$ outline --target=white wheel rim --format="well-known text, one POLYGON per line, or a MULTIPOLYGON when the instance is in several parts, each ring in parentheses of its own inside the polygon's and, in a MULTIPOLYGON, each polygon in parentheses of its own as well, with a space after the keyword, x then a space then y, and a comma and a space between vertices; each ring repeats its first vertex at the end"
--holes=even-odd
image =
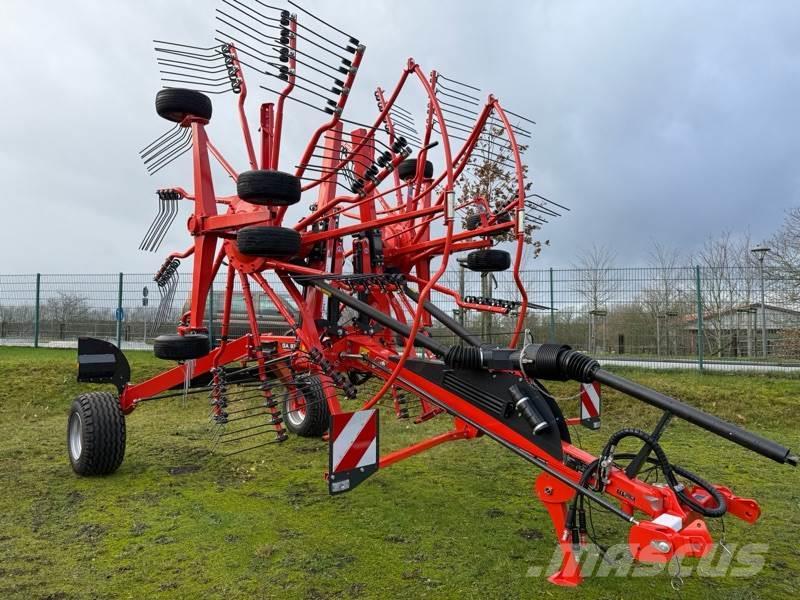
POLYGON ((79 461, 82 450, 82 421, 79 413, 75 412, 70 416, 69 427, 69 451, 73 461, 79 461))
POLYGON ((287 407, 288 411, 286 416, 288 420, 293 426, 298 427, 302 425, 305 420, 306 416, 305 403, 300 404, 296 399, 292 399, 287 402, 287 407))

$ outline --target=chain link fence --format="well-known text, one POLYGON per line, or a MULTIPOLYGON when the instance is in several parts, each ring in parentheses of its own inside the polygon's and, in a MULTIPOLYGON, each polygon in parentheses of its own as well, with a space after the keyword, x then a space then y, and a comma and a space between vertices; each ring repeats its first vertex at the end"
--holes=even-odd
MULTIPOLYGON (((748 266, 723 269, 695 267, 673 268, 565 269, 528 270, 520 273, 531 304, 525 322, 535 342, 556 341, 599 357, 605 363, 654 367, 800 371, 800 291, 795 280, 780 273, 748 266)), ((90 335, 117 343, 124 349, 148 349, 156 335, 172 332, 189 304, 191 273, 180 273, 175 297, 162 326, 153 323, 161 299, 160 290, 149 274, 54 274, 0 275, 0 345, 75 347, 78 335, 90 335)), ((476 297, 480 302, 521 301, 512 273, 479 274, 462 268, 448 271, 439 282, 462 295, 476 297)), ((504 315, 461 309, 453 297, 436 291, 431 300, 489 343, 507 345, 517 321, 515 309, 504 315)), ((209 296, 205 322, 213 338, 218 337, 225 277, 219 275, 209 296)), ((253 288, 261 326, 276 333, 284 333, 286 326, 265 295, 253 288)), ((249 329, 240 286, 237 280, 234 293, 231 335, 240 335, 249 329)), ((429 334, 457 343, 450 332, 435 324, 429 334)), ((275 289, 284 297, 281 284, 271 277, 275 289)))

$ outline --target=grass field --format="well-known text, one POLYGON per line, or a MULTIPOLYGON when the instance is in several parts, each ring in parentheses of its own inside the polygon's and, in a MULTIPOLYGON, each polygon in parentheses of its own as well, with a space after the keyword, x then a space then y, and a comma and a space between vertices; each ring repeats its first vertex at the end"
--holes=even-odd
MULTIPOLYGON (((297 438, 223 460, 207 451, 205 400, 167 400, 140 407, 129 417, 126 461, 113 477, 85 480, 72 474, 65 451, 66 414, 72 397, 89 388, 75 383, 75 351, 0 348, 3 391, 0 400, 0 598, 261 598, 518 597, 575 598, 577 592, 553 587, 543 577, 528 576, 530 567, 548 568, 555 540, 545 512, 530 492, 536 470, 489 440, 451 443, 382 471, 347 495, 329 498, 323 478, 327 465, 327 447, 320 441, 297 438)), ((761 503, 764 517, 753 527, 729 517, 725 519, 728 543, 768 543, 765 569, 752 578, 687 577, 682 598, 797 598, 800 594, 800 474, 682 423, 673 422, 663 443, 672 460, 761 503)), ((781 377, 626 371, 627 375, 797 449, 800 445, 800 380, 781 377)), ((678 598, 666 573, 655 577, 611 577, 587 579, 577 596, 581 598, 678 598)), ((622 426, 652 427, 659 414, 643 405, 607 392, 601 432, 580 431, 583 446, 596 452, 610 433, 622 426)), ((383 453, 445 427, 446 421, 417 427, 384 413, 381 424, 383 453)), ((599 536, 607 543, 625 541, 626 529, 616 518, 594 512, 599 536)), ((143 353, 130 353, 135 379, 157 372, 164 364, 143 353)), ((573 395, 575 383, 551 386, 556 395, 573 395)), ((575 412, 574 399, 564 411, 575 412)))

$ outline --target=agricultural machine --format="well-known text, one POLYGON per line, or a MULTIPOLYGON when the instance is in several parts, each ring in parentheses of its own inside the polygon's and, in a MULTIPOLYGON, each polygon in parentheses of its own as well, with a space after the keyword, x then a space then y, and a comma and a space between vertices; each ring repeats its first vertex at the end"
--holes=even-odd
POLYGON ((391 89, 375 89, 376 115, 361 123, 344 117, 366 50, 361 41, 294 4, 282 9, 256 0, 221 0, 214 42, 203 45, 156 41, 158 62, 165 85, 156 95, 156 112, 173 126, 140 152, 148 171, 156 173, 186 153, 192 157, 193 185, 158 190, 159 212, 140 248, 156 251, 183 201, 193 206, 187 225, 193 242, 186 250, 170 254, 154 277, 162 296, 157 321, 170 315, 181 260, 193 259, 189 310, 180 316, 176 333, 154 339, 155 356, 178 363, 146 381, 131 384, 129 365, 118 347, 100 339, 80 339, 78 381, 115 384, 118 394, 91 391, 73 401, 67 428, 68 453, 73 469, 80 475, 107 475, 119 468, 125 453, 125 416, 145 402, 181 395, 207 399, 215 453, 285 442, 292 435, 325 438, 331 449, 327 484, 332 495, 349 491, 378 470, 449 441, 489 437, 540 470, 534 489, 550 515, 563 556, 561 567, 550 579, 558 585, 577 585, 581 580, 578 556, 587 541, 586 506, 596 505, 630 524, 629 549, 636 560, 655 562, 707 554, 714 544, 705 520, 729 514, 752 524, 760 517, 759 505, 670 462, 659 441, 670 419, 679 418, 781 464, 798 464, 790 449, 608 371, 595 360, 565 345, 535 342, 524 328, 530 304, 520 276, 526 244, 541 224, 564 208, 532 191, 521 155, 533 122, 505 107, 498 98, 408 59, 391 89), (612 434, 598 457, 572 444, 570 430, 580 419, 567 418, 542 381, 570 381, 608 386, 664 412, 654 432, 629 427, 612 434), (443 273, 458 257, 467 270, 483 273, 511 270, 518 291, 515 301, 463 296, 440 283, 443 273), (378 408, 383 418, 449 419, 453 425, 445 432, 384 455, 378 448, 378 408), (212 101, 226 93, 234 98, 246 159, 240 171, 211 140, 212 101), (508 346, 486 343, 431 300, 444 295, 462 310, 501 314, 514 323, 508 346), (464 193, 463 181, 478 169, 492 170, 510 184, 511 193, 497 196, 464 193), (323 120, 292 167, 285 160, 289 127, 308 122, 312 112, 323 120), (212 281, 224 278, 221 332, 212 346, 205 317, 212 281), (266 297, 281 315, 286 331, 261 331, 254 296, 266 297), (249 331, 236 338, 229 334, 234 294, 245 302, 249 331), (255 79, 270 96, 257 110, 258 137, 253 135, 247 101, 255 79), (397 101, 405 93, 422 100, 422 119, 397 101), (629 437, 642 444, 639 453, 619 453, 616 448, 629 437), (445 344, 433 331, 448 330, 458 344, 445 344), (646 468, 660 473, 658 484, 639 477, 646 468), (234 183, 235 194, 220 195, 216 188, 234 183), (304 111, 301 119, 288 115, 293 109, 304 111))

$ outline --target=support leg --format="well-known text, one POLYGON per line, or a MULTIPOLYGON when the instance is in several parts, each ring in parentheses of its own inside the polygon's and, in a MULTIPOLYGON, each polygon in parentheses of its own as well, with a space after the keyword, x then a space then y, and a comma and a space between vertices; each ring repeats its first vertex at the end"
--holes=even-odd
POLYGON ((565 530, 567 506, 574 496, 574 491, 569 487, 547 473, 542 473, 536 478, 535 488, 537 495, 549 513, 562 552, 563 558, 560 568, 547 579, 552 583, 561 586, 573 587, 579 585, 582 581, 580 566, 571 543, 570 537, 565 530))

